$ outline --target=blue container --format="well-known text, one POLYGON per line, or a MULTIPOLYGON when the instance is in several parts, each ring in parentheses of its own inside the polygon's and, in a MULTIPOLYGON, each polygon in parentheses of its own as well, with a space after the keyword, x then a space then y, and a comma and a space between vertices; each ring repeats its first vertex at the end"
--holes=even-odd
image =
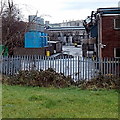
POLYGON ((41 37, 42 41, 41 39, 42 43, 42 47, 44 47, 44 34, 45 33, 41 32, 41 37))
POLYGON ((43 42, 40 36, 41 36, 41 33, 36 31, 33 31, 25 33, 25 48, 38 48, 43 47, 43 43, 42 45, 43 42))
POLYGON ((40 46, 43 47, 43 43, 42 32, 39 32, 40 41, 38 42, 40 42, 40 46))
POLYGON ((46 35, 45 46, 48 46, 48 34, 46 32, 45 37, 46 35))
POLYGON ((44 39, 44 46, 47 46, 47 43, 48 39, 47 38, 48 34, 44 33, 45 38, 44 39))
POLYGON ((43 44, 45 48, 46 45, 46 34, 44 32, 43 36, 44 34, 43 44))

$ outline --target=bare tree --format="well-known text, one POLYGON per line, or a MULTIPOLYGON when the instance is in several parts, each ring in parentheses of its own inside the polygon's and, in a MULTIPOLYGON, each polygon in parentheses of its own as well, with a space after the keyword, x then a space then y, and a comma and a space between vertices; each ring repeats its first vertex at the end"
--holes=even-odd
MULTIPOLYGON (((14 1, 10 0, 12 1, 8 0, 4 8, 4 10, 3 8, 1 12, 2 22, 2 44, 6 46, 4 47, 8 47, 9 51, 9 54, 12 55, 13 53, 13 49, 16 47, 23 47, 23 43, 24 35, 26 28, 26 23, 22 21, 21 20, 20 11, 13 2, 14 1)), ((3 52, 4 54, 4 49, 3 52)))
POLYGON ((0 44, 2 44, 2 14, 6 4, 5 5, 5 1, 1 0, 0 5, 0 44))
MULTIPOLYGON (((13 55, 14 48, 17 47, 24 47, 24 34, 27 32, 30 25, 34 23, 33 22, 35 18, 34 17, 33 21, 29 22, 24 22, 20 19, 22 18, 21 12, 13 2, 13 0, 7 0, 6 4, 5 2, 1 2, 2 6, 1 12, 0 13, 2 20, 1 19, 2 25, 2 30, 1 30, 2 32, 1 37, 2 35, 1 39, 2 37, 2 43, 5 47, 2 53, 4 53, 4 52, 7 46, 9 50, 9 55, 13 55)), ((38 13, 39 12, 36 12, 36 17, 38 13)))
POLYGON ((1 0, 0 5, 0 17, 2 14, 4 9, 6 4, 5 5, 5 1, 1 0))

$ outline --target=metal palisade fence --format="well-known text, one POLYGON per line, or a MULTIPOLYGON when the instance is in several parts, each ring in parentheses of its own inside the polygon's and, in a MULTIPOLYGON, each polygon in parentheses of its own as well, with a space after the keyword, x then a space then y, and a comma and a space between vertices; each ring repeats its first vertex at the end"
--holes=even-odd
POLYGON ((105 58, 101 59, 95 58, 85 58, 78 56, 73 56, 63 55, 55 57, 50 57, 34 55, 35 56, 11 56, 13 57, 7 56, 5 57, 1 56, 0 63, 0 73, 7 75, 11 75, 18 74, 19 71, 24 70, 46 70, 49 68, 53 68, 56 72, 61 73, 62 73, 66 76, 70 76, 75 80, 89 80, 96 77, 100 74, 103 75, 116 76, 120 77, 120 59, 116 58, 105 58))

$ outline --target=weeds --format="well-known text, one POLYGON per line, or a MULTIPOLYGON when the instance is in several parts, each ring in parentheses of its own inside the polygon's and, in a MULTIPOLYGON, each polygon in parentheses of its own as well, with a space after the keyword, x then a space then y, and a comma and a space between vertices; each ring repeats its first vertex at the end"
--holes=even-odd
POLYGON ((16 75, 9 77, 5 78, 4 76, 3 81, 3 83, 10 85, 21 85, 32 86, 47 87, 58 87, 56 88, 62 87, 66 87, 70 86, 71 83, 69 82, 73 80, 69 77, 65 77, 63 74, 57 73, 52 69, 51 68, 49 69, 44 71, 40 70, 42 71, 37 71, 33 70, 29 71, 25 70, 27 71, 21 71, 16 75))
POLYGON ((99 76, 98 74, 98 77, 88 81, 81 80, 83 81, 78 81, 76 82, 76 86, 77 86, 83 89, 90 89, 94 90, 103 89, 115 89, 119 90, 120 88, 120 84, 119 86, 120 81, 120 77, 117 77, 113 75, 106 75, 104 76, 100 74, 99 76))

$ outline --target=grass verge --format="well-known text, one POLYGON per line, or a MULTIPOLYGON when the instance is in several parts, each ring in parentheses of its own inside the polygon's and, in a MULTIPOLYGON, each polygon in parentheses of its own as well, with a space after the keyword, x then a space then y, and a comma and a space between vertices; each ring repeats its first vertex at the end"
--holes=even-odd
POLYGON ((2 88, 2 116, 4 118, 118 118, 118 94, 119 93, 114 90, 101 90, 97 91, 87 90, 82 90, 79 88, 72 87, 68 88, 59 88, 61 89, 53 88, 32 87, 15 86, 3 85, 2 88))

